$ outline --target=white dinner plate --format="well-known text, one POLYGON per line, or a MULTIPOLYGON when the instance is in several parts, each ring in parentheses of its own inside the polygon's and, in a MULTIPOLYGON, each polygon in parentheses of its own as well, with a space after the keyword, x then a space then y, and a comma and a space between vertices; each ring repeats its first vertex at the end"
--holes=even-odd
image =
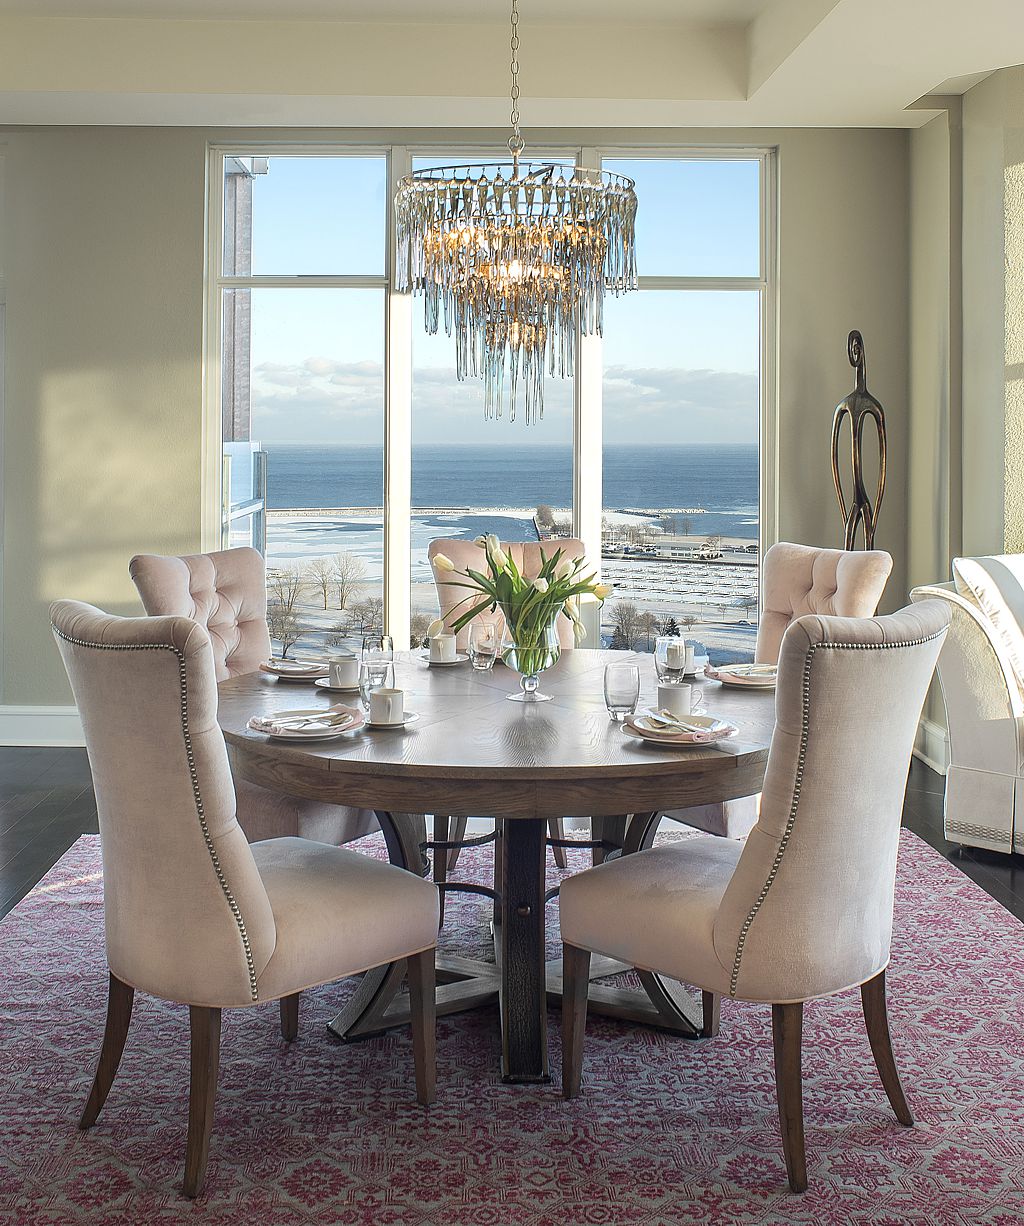
POLYGON ((687 723, 691 723, 696 727, 705 728, 709 730, 720 729, 718 734, 709 739, 702 739, 698 741, 685 739, 685 734, 671 734, 644 730, 644 717, 639 717, 631 723, 627 722, 623 726, 624 733, 648 744, 672 748, 698 748, 711 747, 719 741, 738 735, 738 728, 714 716, 693 714, 685 717, 687 723))
POLYGON ((267 661, 260 665, 261 671, 285 681, 305 682, 329 675, 329 666, 325 663, 313 662, 292 664, 288 662, 267 661))
POLYGON ((746 664, 737 664, 708 669, 706 674, 710 679, 715 680, 726 686, 741 688, 773 689, 776 685, 777 677, 777 666, 746 664))
POLYGON ((356 693, 360 690, 358 683, 350 686, 335 686, 330 683, 329 676, 317 678, 314 683, 319 688, 329 692, 342 693, 356 693))
POLYGON ((413 712, 407 712, 402 722, 376 722, 368 718, 365 726, 370 729, 379 730, 394 730, 403 728, 419 720, 420 714, 413 712))
MULTIPOLYGON (((362 727, 365 719, 360 711, 354 711, 352 720, 344 725, 333 727, 317 727, 290 729, 272 732, 260 727, 254 726, 252 720, 248 721, 247 726, 250 730, 259 732, 275 740, 298 741, 319 741, 336 739, 362 727)), ((281 717, 300 714, 304 712, 285 711, 273 713, 281 717)))
POLYGON ((455 660, 449 661, 432 661, 429 657, 429 650, 422 650, 420 653, 420 659, 430 667, 450 667, 465 663, 469 660, 469 655, 466 653, 457 652, 455 660))

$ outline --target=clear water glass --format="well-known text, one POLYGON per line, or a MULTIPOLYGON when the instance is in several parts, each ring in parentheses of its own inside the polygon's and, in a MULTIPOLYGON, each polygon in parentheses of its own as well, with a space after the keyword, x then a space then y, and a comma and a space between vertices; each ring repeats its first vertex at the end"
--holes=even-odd
POLYGON ((359 690, 361 703, 365 710, 369 712, 370 702, 370 694, 375 690, 381 688, 389 688, 394 686, 394 671, 392 662, 382 659, 361 662, 359 674, 359 690))
POLYGON ((394 658, 394 648, 392 636, 383 635, 369 635, 363 637, 361 658, 364 663, 372 664, 391 663, 394 658))
POLYGON ((655 648, 655 666, 658 677, 661 682, 669 684, 680 684, 685 676, 686 644, 681 636, 661 636, 656 639, 655 648))
POLYGON ((468 652, 473 669, 484 671, 491 669, 498 653, 499 639, 497 624, 491 621, 475 621, 470 624, 469 634, 468 652))
POLYGON ((613 663, 606 666, 604 674, 604 689, 605 701, 609 714, 614 721, 621 722, 628 716, 635 712, 639 699, 640 691, 640 671, 638 665, 625 663, 613 663))

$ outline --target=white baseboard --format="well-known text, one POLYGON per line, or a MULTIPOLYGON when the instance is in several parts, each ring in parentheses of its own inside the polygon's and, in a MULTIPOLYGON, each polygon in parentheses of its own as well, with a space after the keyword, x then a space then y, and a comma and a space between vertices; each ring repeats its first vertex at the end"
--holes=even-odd
POLYGON ((84 736, 77 709, 73 706, 0 705, 0 746, 85 746, 84 736))
POLYGON ((949 761, 948 734, 946 728, 934 721, 922 717, 915 742, 914 755, 938 773, 944 776, 947 772, 949 761))

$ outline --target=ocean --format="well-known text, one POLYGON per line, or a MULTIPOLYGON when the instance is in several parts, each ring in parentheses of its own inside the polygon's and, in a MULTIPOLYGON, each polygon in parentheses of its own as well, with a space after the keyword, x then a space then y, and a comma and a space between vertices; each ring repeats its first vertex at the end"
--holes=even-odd
MULTIPOLYGON (((706 513, 693 516, 688 531, 701 535, 716 534, 757 539, 758 529, 758 448, 754 445, 653 445, 609 446, 604 449, 603 503, 607 512, 701 509, 706 513)), ((564 509, 572 504, 572 451, 568 446, 420 444, 413 447, 412 506, 423 508, 462 506, 479 510, 506 508, 532 509, 541 504, 564 509)), ((383 453, 380 447, 362 445, 265 443, 268 456, 268 504, 271 509, 382 506, 383 453)), ((481 516, 474 515, 472 524, 479 528, 481 516)))

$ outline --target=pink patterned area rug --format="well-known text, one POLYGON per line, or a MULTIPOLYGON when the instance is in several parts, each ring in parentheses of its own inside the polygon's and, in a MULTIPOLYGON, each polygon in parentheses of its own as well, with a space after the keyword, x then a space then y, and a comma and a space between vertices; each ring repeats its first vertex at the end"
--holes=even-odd
MULTIPOLYGON (((303 997, 299 1040, 289 1047, 279 1039, 276 1005, 225 1013, 218 1102, 206 1194, 194 1205, 180 1197, 188 1079, 187 1009, 141 996, 121 1070, 97 1127, 83 1135, 76 1126, 100 1043, 106 983, 98 838, 84 836, 0 926, 0 1021, 3 1057, 0 1103, 0 1221, 21 1225, 73 1223, 306 1224, 520 1226, 806 1223, 810 1226, 1020 1226, 1024 1221, 1024 951, 1021 924, 936 852, 905 831, 900 867, 890 1009, 898 1060, 918 1122, 910 1131, 897 1126, 875 1075, 855 993, 808 1005, 805 1026, 805 1102, 810 1190, 798 1198, 787 1191, 774 1100, 769 1009, 725 1002, 719 1039, 694 1042, 594 1017, 587 1030, 584 1098, 566 1105, 560 1098, 557 1014, 551 1013, 552 1086, 507 1088, 498 1078, 499 1044, 493 1008, 444 1019, 439 1024, 438 1102, 427 1112, 413 1099, 411 1046, 407 1031, 349 1046, 333 1043, 323 1025, 352 989, 351 981, 303 997)), ((486 906, 469 896, 450 902, 443 944, 476 954, 486 945, 486 906)), ((470 853, 467 877, 484 873, 490 849, 470 853)), ((558 905, 550 906, 549 929, 554 954, 558 905)), ((569 853, 577 871, 588 863, 583 851, 569 853)), ((381 856, 380 835, 363 848, 381 856)))

